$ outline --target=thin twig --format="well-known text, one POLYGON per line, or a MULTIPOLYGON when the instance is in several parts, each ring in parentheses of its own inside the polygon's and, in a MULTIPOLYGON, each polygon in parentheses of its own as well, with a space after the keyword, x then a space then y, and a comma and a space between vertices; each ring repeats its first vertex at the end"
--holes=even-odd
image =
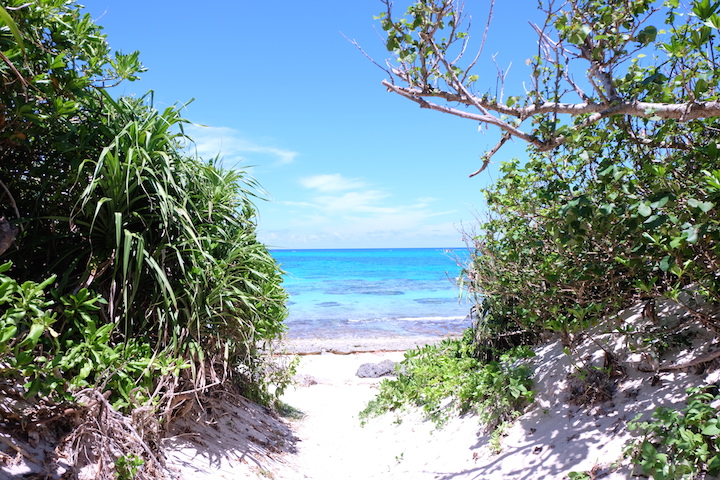
POLYGON ((511 138, 511 134, 507 133, 504 133, 501 139, 495 147, 491 150, 485 153, 483 157, 484 159, 482 166, 476 171, 470 174, 469 177, 471 178, 479 174, 485 170, 489 164, 492 156, 511 138))

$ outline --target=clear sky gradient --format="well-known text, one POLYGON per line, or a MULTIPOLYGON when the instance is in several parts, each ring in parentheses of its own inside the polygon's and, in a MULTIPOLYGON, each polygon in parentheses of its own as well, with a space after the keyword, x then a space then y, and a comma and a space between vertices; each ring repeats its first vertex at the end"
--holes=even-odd
MULTIPOLYGON (((479 131, 476 123, 427 110, 384 90, 380 83, 387 74, 370 62, 347 38, 354 39, 380 64, 387 58, 378 21, 372 18, 384 9, 380 1, 364 0, 187 1, 87 0, 86 9, 104 29, 112 49, 127 53, 138 49, 147 71, 140 81, 122 84, 115 94, 141 95, 153 89, 156 108, 187 103, 185 116, 197 125, 189 130, 204 158, 220 155, 226 166, 247 170, 265 188, 267 201, 257 201, 260 240, 274 248, 354 248, 453 247, 462 245, 460 229, 469 230, 484 208, 480 189, 498 175, 494 174, 498 162, 524 154, 524 145, 516 142, 494 157, 494 166, 476 178, 467 177, 481 165, 480 156, 497 142, 498 132, 490 130, 479 131)), ((481 62, 475 70, 481 77, 477 91, 495 91, 497 66, 510 69, 505 93, 522 94, 522 83, 530 77, 524 61, 537 52, 536 37, 528 22, 540 20, 535 0, 499 1, 495 5, 494 18, 481 62)), ((478 46, 487 17, 488 1, 468 0, 468 11, 473 15, 473 45, 478 46)), ((404 11, 410 2, 396 1, 397 12, 404 11)))

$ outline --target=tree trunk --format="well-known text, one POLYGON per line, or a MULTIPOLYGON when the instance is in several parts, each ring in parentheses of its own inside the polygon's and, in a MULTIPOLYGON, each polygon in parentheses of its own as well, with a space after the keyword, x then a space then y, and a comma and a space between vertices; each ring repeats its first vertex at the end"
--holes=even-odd
POLYGON ((0 255, 2 255, 11 245, 18 233, 18 228, 10 224, 4 216, 0 218, 0 255))

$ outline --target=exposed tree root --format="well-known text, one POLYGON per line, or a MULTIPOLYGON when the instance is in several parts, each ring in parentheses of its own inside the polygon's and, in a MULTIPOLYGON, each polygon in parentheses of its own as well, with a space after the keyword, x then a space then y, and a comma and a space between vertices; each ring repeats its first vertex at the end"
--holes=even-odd
POLYGON ((71 407, 49 403, 42 399, 32 402, 26 401, 15 395, 5 395, 2 404, 2 432, 8 435, 0 438, 10 449, 6 457, 13 452, 39 467, 38 478, 56 478, 61 471, 62 478, 112 480, 120 478, 133 478, 138 480, 163 479, 172 478, 165 466, 159 446, 160 436, 159 422, 155 418, 154 408, 142 407, 135 409, 131 416, 126 416, 114 409, 98 389, 88 389, 77 393, 78 403, 71 407), (47 444, 39 457, 37 446, 47 444))
POLYGON ((134 478, 139 480, 167 478, 162 457, 158 457, 159 425, 154 416, 153 410, 148 407, 142 407, 135 410, 130 418, 113 409, 107 400, 97 389, 82 391, 77 397, 85 404, 79 423, 63 440, 58 448, 64 451, 75 471, 78 478, 117 479, 117 460, 124 457, 128 461, 134 459, 142 461, 142 465, 138 465, 134 478))

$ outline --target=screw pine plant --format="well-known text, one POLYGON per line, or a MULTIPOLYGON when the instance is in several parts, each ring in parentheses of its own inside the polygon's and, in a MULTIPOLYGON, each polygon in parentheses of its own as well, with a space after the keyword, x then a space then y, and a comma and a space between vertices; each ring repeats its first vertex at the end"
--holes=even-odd
MULTIPOLYGON (((192 367, 185 373, 198 388, 234 377, 258 398, 268 400, 270 381, 284 385, 289 379, 278 371, 262 352, 284 333, 285 296, 277 263, 255 236, 254 181, 243 172, 222 170, 218 159, 202 160, 191 153, 179 106, 158 110, 152 104, 152 93, 140 98, 113 98, 106 89, 123 80, 134 80, 144 70, 137 53, 112 55, 101 29, 76 3, 44 0, 31 3, 9 1, 0 20, 11 27, 0 31, 0 46, 4 55, 0 67, 5 82, 0 87, 0 189, 0 210, 22 229, 13 247, 2 255, 14 263, 13 275, 20 281, 40 282, 54 275, 53 287, 59 298, 89 289, 103 296, 94 327, 108 335, 111 345, 131 349, 136 342, 156 354, 184 358, 192 367)), ((71 322, 56 328, 62 338, 82 343, 84 328, 71 322)))
MULTIPOLYGON (((193 402, 211 387, 235 389, 267 404, 289 384, 291 372, 267 354, 284 331, 286 293, 281 286, 281 271, 266 247, 257 240, 253 200, 258 184, 243 172, 223 170, 219 159, 201 159, 192 153, 179 106, 156 110, 151 93, 141 98, 114 98, 106 89, 124 80, 132 81, 144 70, 137 53, 112 55, 101 28, 74 2, 47 0, 27 2, 9 0, 0 9, 0 214, 20 230, 11 247, 3 252, 0 273, 0 368, 8 383, 2 387, 7 395, 22 395, 42 406, 64 412, 64 405, 76 403, 69 411, 81 413, 63 423, 74 428, 66 440, 74 449, 69 456, 81 464, 96 461, 98 479, 114 477, 157 478, 161 467, 153 450, 159 445, 158 433, 169 424, 178 404, 173 397, 180 392, 194 392, 193 402), (78 452, 101 452, 95 460, 78 452)), ((25 427, 29 415, 39 418, 40 409, 25 412, 3 411, 3 417, 25 427)))

